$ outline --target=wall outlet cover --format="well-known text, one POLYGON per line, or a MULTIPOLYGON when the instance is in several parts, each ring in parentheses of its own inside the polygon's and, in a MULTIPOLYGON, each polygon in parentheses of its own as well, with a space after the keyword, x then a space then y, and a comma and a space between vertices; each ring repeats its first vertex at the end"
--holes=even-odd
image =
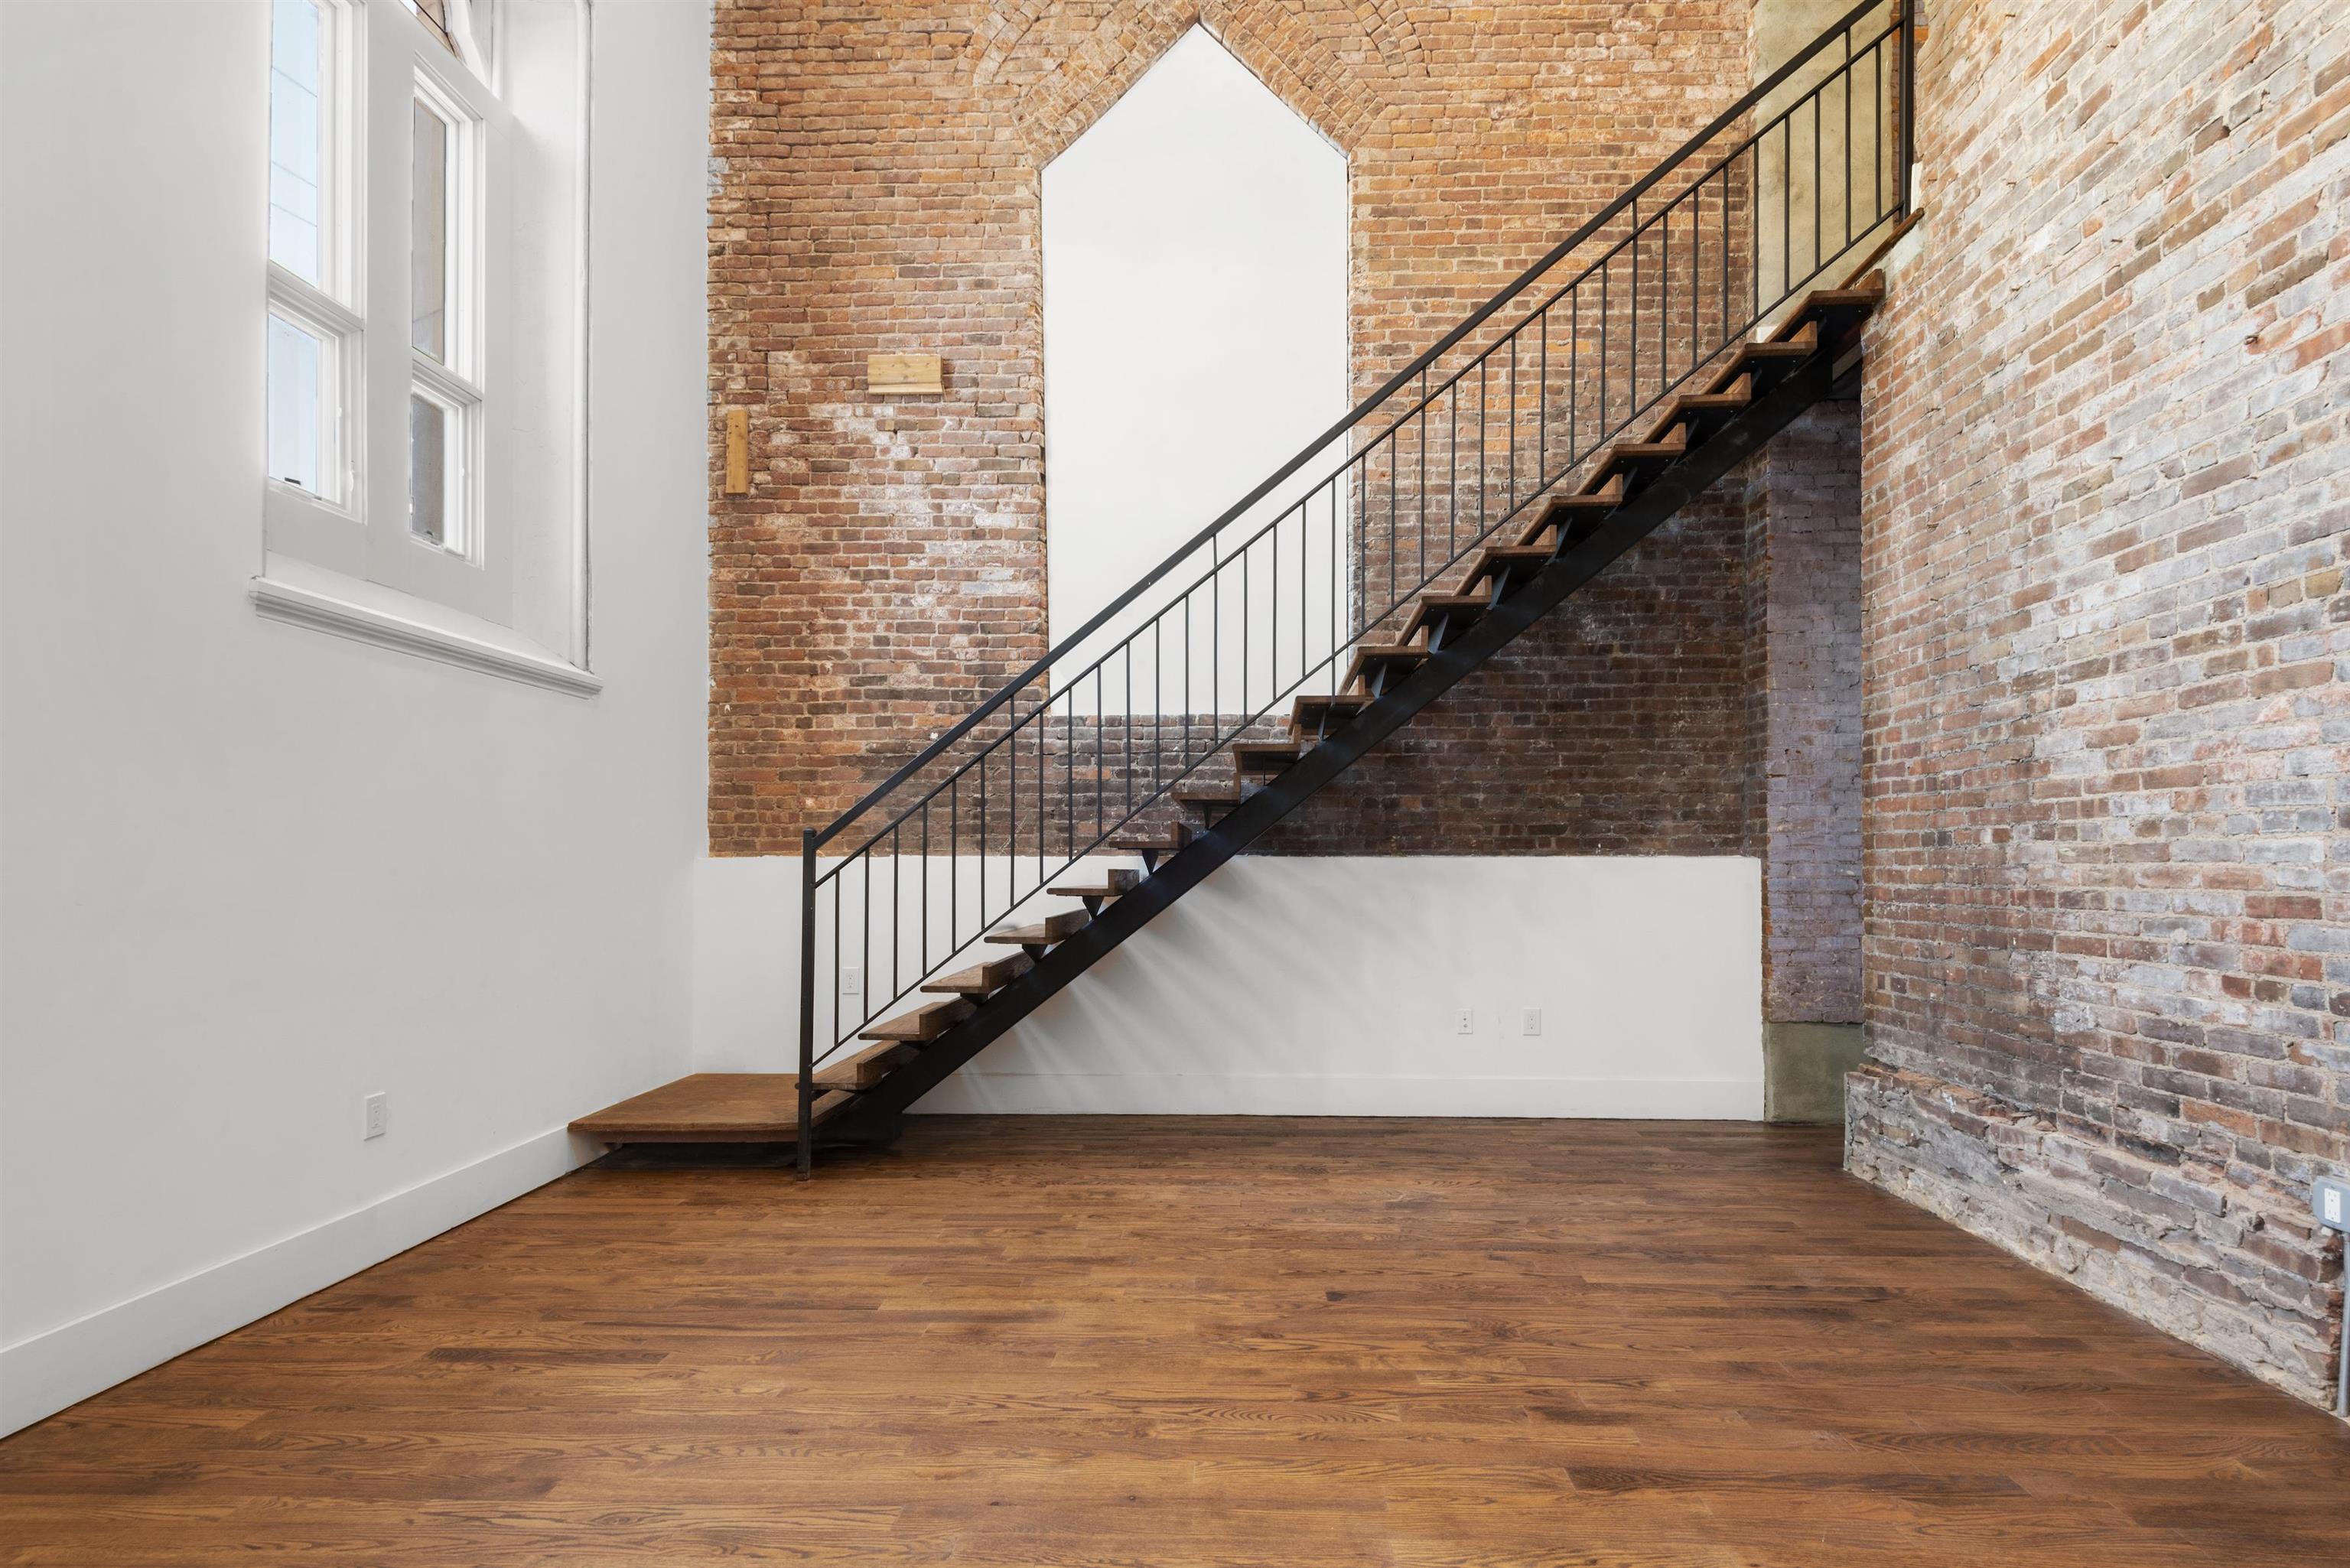
POLYGON ((2331 1177, 2318 1179, 2313 1188, 2313 1211, 2321 1225, 2340 1231, 2350 1232, 2350 1180, 2331 1177))
POLYGON ((1461 1035, 1472 1035, 1475 1032, 1474 1009, 1470 1007, 1462 1007, 1456 1012, 1455 1033, 1461 1035))
POLYGON ((363 1140, 371 1140, 384 1136, 388 1129, 388 1095, 382 1091, 366 1096, 364 1101, 363 1140))
POLYGON ((1540 1008, 1527 1008, 1523 1010, 1521 1033, 1526 1037, 1536 1037, 1542 1034, 1542 1016, 1540 1008))

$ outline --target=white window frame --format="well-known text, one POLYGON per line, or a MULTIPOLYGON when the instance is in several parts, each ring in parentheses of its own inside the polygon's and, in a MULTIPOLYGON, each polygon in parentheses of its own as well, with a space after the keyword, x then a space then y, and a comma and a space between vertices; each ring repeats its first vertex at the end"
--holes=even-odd
POLYGON ((441 120, 446 131, 447 190, 443 228, 445 359, 438 359, 409 340, 412 394, 435 404, 448 415, 450 435, 443 497, 444 538, 437 543, 411 531, 412 543, 482 566, 487 566, 484 473, 489 407, 484 367, 487 281, 483 212, 486 132, 483 119, 442 74, 420 61, 412 102, 441 120))
POLYGON ((264 478, 264 565, 252 596, 264 614, 583 694, 601 687, 587 665, 585 359, 588 5, 534 9, 516 33, 522 54, 509 65, 507 6, 479 16, 469 5, 452 5, 458 56, 405 0, 322 0, 335 21, 333 213, 322 207, 321 288, 268 264, 268 311, 321 341, 322 402, 331 364, 335 496, 264 478), (411 139, 419 103, 450 127, 446 362, 412 346, 411 139), (411 398, 422 396, 448 410, 446 534, 440 543, 413 531, 409 503, 411 398), (498 96, 514 69, 521 112, 498 96))
POLYGON ((357 439, 362 407, 363 317, 354 306, 362 296, 357 104, 362 27, 351 0, 313 0, 321 29, 320 99, 319 280, 315 284, 272 259, 266 265, 267 313, 315 337, 321 344, 318 420, 320 486, 315 490, 268 474, 268 506, 313 509, 348 520, 357 517, 364 443, 357 439))

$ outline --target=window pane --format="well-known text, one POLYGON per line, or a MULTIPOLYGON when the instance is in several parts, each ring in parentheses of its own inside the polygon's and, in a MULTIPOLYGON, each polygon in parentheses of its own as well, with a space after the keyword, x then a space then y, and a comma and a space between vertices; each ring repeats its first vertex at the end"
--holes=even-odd
POLYGON ((321 494, 321 387, 324 348, 319 337, 273 314, 267 323, 267 463, 269 475, 321 494))
POLYGON ((411 527, 415 534, 437 545, 448 545, 448 449, 452 411, 421 394, 412 393, 411 406, 411 527))
POLYGON ((446 361, 448 275, 447 230, 450 127, 421 99, 413 104, 411 148, 411 345, 439 360, 446 361))
POLYGON ((320 283, 320 234, 322 159, 321 100, 324 29, 317 0, 276 0, 273 13, 270 114, 269 258, 314 284, 320 283))

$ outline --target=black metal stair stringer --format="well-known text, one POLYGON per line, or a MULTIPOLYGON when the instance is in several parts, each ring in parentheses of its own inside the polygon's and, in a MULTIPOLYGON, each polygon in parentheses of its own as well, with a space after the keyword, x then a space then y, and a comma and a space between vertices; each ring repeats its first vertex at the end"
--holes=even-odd
POLYGON ((906 1109, 1269 829, 1656 529, 1832 390, 1841 348, 1824 336, 1820 348, 1776 386, 1614 510, 1591 535, 1569 548, 1347 723, 1304 753, 1298 761, 1201 833, 1075 934, 1046 951, 1029 971, 983 1002, 978 1010, 814 1131, 817 1147, 887 1144, 899 1135, 906 1109))

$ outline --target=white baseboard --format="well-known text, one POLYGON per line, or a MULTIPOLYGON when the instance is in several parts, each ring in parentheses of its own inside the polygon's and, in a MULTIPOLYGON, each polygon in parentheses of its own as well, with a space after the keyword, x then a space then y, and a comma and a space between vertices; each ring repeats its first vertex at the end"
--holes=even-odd
POLYGON ((559 1127, 302 1231, 0 1349, 0 1435, 18 1429, 399 1253, 566 1174, 596 1152, 559 1127))
POLYGON ((1762 1083, 1756 1079, 1669 1080, 1314 1075, 1003 1073, 968 1066, 917 1103, 915 1113, 1228 1115, 1735 1120, 1755 1120, 1762 1083))

